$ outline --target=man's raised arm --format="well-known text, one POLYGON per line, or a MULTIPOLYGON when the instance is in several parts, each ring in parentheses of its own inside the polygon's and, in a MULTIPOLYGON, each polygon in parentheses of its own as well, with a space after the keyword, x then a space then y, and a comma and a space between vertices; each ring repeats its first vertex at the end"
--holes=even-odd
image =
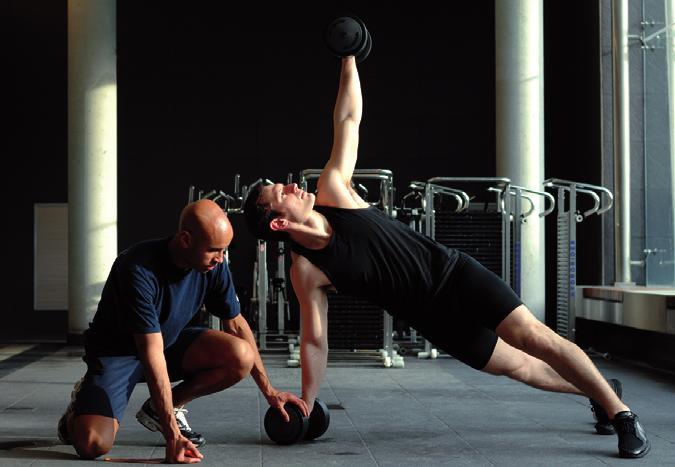
POLYGON ((333 138, 333 144, 330 158, 325 167, 319 185, 321 190, 321 185, 328 179, 334 181, 338 179, 347 186, 350 180, 356 164, 358 147, 359 131, 363 105, 360 83, 355 58, 352 56, 342 58, 340 81, 333 116, 334 133, 333 138))

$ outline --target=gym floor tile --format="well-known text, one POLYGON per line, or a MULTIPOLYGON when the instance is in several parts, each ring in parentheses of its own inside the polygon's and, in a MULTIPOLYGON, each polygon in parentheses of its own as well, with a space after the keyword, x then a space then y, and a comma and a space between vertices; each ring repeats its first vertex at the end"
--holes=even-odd
MULTIPOLYGON (((191 402, 187 416, 192 428, 204 434, 208 442, 202 449, 205 458, 201 465, 227 466, 514 466, 675 465, 675 376, 626 362, 593 358, 606 377, 617 377, 623 381, 625 402, 639 414, 652 443, 652 452, 640 460, 619 459, 616 453, 616 436, 596 436, 587 399, 575 396, 543 392, 504 378, 499 378, 477 372, 446 356, 433 360, 419 360, 407 355, 404 369, 384 369, 376 359, 332 358, 319 396, 331 407, 331 425, 326 435, 312 442, 285 446, 274 445, 264 433, 263 420, 267 404, 250 377, 226 391, 191 402)), ((0 466, 85 466, 94 461, 79 461, 71 447, 58 444, 55 424, 68 403, 73 384, 85 370, 78 347, 56 347, 30 353, 30 346, 4 347, 0 367, 0 466)), ((144 428, 135 419, 135 413, 148 396, 147 386, 139 385, 132 395, 117 438, 106 465, 122 465, 132 461, 147 465, 164 456, 163 437, 144 428)), ((284 355, 264 354, 264 358, 271 381, 278 389, 299 392, 301 369, 285 367, 284 355)))

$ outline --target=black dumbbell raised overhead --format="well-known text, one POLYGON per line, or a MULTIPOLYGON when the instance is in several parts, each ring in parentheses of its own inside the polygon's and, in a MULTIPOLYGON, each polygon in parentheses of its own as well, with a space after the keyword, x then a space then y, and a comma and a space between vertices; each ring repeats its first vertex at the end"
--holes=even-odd
POLYGON ((363 21, 357 17, 353 16, 341 16, 330 22, 325 32, 325 41, 327 46, 332 53, 338 57, 355 56, 357 63, 359 63, 366 59, 372 48, 372 38, 363 21))
POLYGON ((284 407, 290 418, 290 422, 285 422, 280 412, 276 409, 271 407, 267 410, 264 421, 265 430, 270 439, 280 445, 290 445, 302 440, 311 440, 319 437, 324 434, 328 427, 330 422, 330 414, 325 403, 316 398, 313 410, 309 418, 303 416, 299 408, 295 405, 291 403, 286 403, 284 407))

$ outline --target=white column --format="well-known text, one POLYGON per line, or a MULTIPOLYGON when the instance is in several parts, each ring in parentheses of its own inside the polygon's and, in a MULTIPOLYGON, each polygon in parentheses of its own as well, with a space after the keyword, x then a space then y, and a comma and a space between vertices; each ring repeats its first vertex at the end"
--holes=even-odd
POLYGON ((630 214, 631 210, 630 199, 630 127, 629 60, 628 37, 628 0, 612 0, 612 49, 613 71, 613 135, 614 157, 614 193, 615 201, 614 205, 615 247, 615 281, 617 285, 625 285, 632 284, 630 264, 631 249, 630 214))
POLYGON ((87 327, 96 309, 104 282, 117 253, 117 133, 116 46, 116 0, 68 0, 68 142, 69 266, 69 297, 68 328, 69 338, 76 340, 87 327))
MULTIPOLYGON (((543 90, 544 78, 543 55, 543 0, 495 0, 496 80, 496 155, 497 177, 509 177, 514 184, 541 191, 544 178, 544 123, 543 90)), ((539 320, 545 321, 545 252, 544 221, 533 214, 522 228, 522 278, 521 297, 539 320)), ((542 210, 541 200, 536 198, 538 212, 542 210)))

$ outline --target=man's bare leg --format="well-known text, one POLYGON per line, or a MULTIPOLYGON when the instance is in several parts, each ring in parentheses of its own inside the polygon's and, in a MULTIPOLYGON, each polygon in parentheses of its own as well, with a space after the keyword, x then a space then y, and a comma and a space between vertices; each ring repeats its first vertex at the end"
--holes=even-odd
POLYGON ((603 407, 611 420, 619 412, 630 410, 618 397, 587 355, 575 344, 561 337, 535 318, 525 306, 521 305, 508 315, 496 328, 496 333, 507 343, 538 359, 547 363, 555 372, 588 397, 592 398, 603 407))
POLYGON ((177 385, 172 389, 174 406, 182 406, 196 398, 221 391, 237 383, 248 376, 253 365, 254 355, 249 345, 245 340, 221 331, 209 330, 203 332, 187 350, 183 358, 183 370, 194 376, 177 385))
POLYGON ((499 338, 489 363, 481 370, 494 375, 506 376, 536 388, 548 391, 584 395, 580 390, 563 378, 549 365, 543 361, 515 348, 499 338))

